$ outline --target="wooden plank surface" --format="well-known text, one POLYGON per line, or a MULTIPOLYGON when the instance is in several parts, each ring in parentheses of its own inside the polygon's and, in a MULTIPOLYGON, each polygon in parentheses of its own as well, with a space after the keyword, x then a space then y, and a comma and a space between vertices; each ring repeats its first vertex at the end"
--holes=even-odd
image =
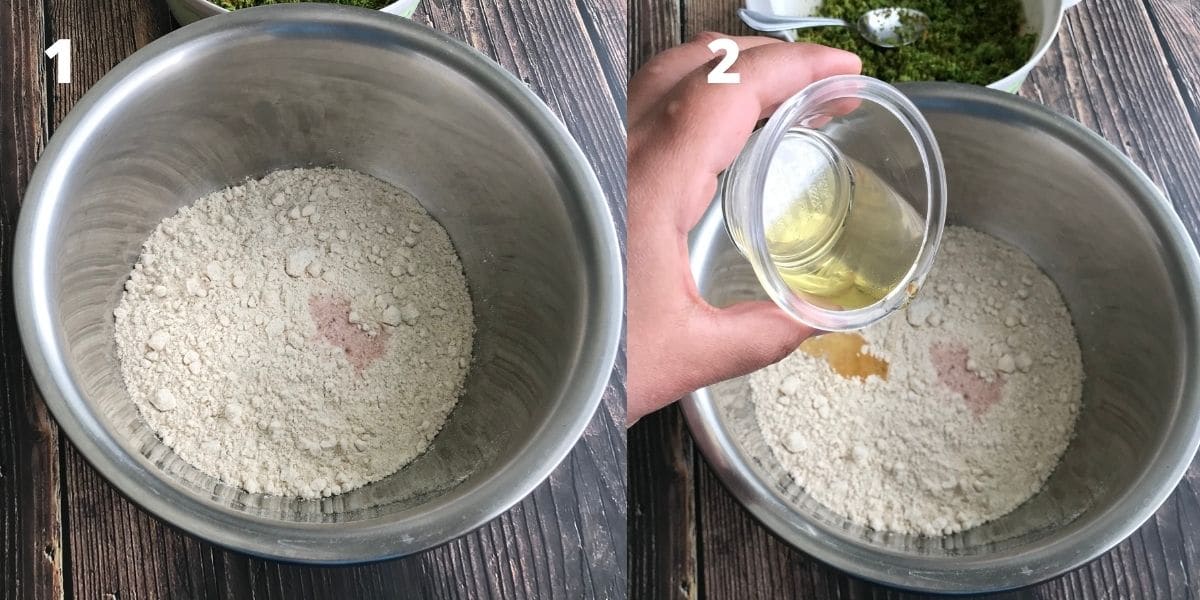
POLYGON ((660 599, 679 599, 696 598, 698 591, 698 558, 696 542, 695 466, 691 441, 676 407, 670 407, 641 419, 629 432, 629 526, 631 598, 660 599))
MULTIPOLYGON (((1168 194, 1195 239, 1200 239, 1200 110, 1200 4, 1187 0, 1086 0, 1067 15, 1061 34, 1021 93, 1085 124, 1131 157, 1168 194)), ((820 563, 775 538, 730 495, 692 446, 678 412, 673 409, 646 419, 630 431, 630 543, 670 555, 671 560, 635 557, 631 564, 631 598, 684 598, 690 595, 674 586, 680 575, 663 573, 664 564, 698 556, 698 589, 690 597, 721 599, 760 598, 912 598, 919 597, 859 581, 820 563), (674 510, 685 514, 662 522, 648 516, 670 514, 674 510), (668 476, 667 464, 678 464, 679 476, 668 476)), ((1032 588, 993 597, 1053 599, 1195 598, 1200 584, 1200 463, 1194 463, 1179 488, 1147 524, 1109 553, 1071 573, 1032 588)), ((648 23, 631 23, 630 48, 637 48, 631 70, 665 47, 703 31, 746 34, 734 15, 738 0, 683 0, 682 5, 637 14, 648 23), (659 32, 678 30, 681 38, 662 37, 659 32)))
MULTIPOLYGON (((357 567, 310 568, 261 560, 230 552, 179 532, 139 509, 103 480, 56 431, 23 368, 5 276, 0 334, 6 378, 0 417, 0 584, 5 598, 324 598, 621 598, 626 590, 625 418, 622 356, 600 409, 577 446, 546 483, 510 511, 473 533, 416 557, 357 567)), ((413 18, 468 42, 522 78, 562 118, 594 166, 624 236, 625 10, 617 0, 571 3, 555 1, 427 0, 413 18)), ((46 137, 90 86, 122 59, 174 27, 162 0, 20 0, 14 7, 0 6, 0 57, 6 64, 0 84, 0 230, 6 276, 19 200, 46 137), (73 83, 68 85, 47 84, 43 48, 59 36, 73 40, 73 83)))
POLYGON ((1196 46, 1196 40, 1200 38, 1200 3, 1190 0, 1145 0, 1153 27, 1159 38, 1160 44, 1169 50, 1166 54, 1168 65, 1176 80, 1176 84, 1181 91, 1189 113, 1194 123, 1200 124, 1200 51, 1196 46))
POLYGON ((664 49, 678 45, 681 41, 681 31, 680 0, 630 0, 628 6, 628 41, 629 53, 628 70, 630 75, 656 53, 664 49))

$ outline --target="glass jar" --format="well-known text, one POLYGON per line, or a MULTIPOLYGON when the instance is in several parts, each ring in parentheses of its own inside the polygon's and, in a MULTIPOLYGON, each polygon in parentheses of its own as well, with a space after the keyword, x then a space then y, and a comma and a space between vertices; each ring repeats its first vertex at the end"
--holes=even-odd
POLYGON ((723 176, 719 188, 726 226, 737 248, 749 260, 769 297, 794 318, 817 329, 836 331, 860 329, 905 306, 918 292, 933 263, 944 227, 947 192, 942 158, 930 128, 916 107, 893 86, 864 76, 836 76, 812 84, 783 103, 749 141, 723 176))

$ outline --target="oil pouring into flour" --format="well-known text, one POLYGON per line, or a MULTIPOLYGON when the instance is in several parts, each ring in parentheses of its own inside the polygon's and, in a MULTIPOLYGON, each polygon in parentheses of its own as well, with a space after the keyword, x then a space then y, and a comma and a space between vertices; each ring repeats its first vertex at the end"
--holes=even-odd
POLYGON ((926 292, 904 311, 854 334, 815 337, 789 358, 749 376, 758 424, 777 462, 815 499, 852 522, 880 531, 936 536, 961 531, 1003 516, 1036 494, 1051 474, 1071 440, 1081 400, 1083 374, 1079 347, 1067 308, 1052 281, 1022 252, 966 227, 947 227, 942 249, 925 287, 926 292))
POLYGON ((474 322, 463 269, 445 230, 409 194, 365 174, 335 169, 284 170, 207 196, 160 223, 144 245, 115 313, 116 342, 126 387, 147 423, 179 456, 202 472, 250 492, 315 498, 344 492, 390 475, 425 451, 457 402, 471 358, 474 322))

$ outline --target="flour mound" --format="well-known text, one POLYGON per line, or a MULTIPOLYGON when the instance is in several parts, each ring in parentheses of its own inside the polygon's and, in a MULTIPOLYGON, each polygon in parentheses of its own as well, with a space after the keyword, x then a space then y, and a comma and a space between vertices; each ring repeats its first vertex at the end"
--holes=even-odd
POLYGON ((891 364, 886 378, 842 378, 826 362, 799 352, 750 376, 758 424, 776 459, 814 499, 853 522, 880 531, 934 536, 962 531, 1007 514, 1036 493, 1050 475, 1071 440, 1081 400, 1083 374, 1079 348, 1068 311, 1055 285, 1025 254, 991 237, 965 228, 947 227, 940 255, 920 297, 904 311, 862 331, 868 353, 891 364))
POLYGON ((118 354, 126 387, 147 423, 180 457, 205 473, 249 492, 314 498, 344 492, 390 475, 424 452, 457 402, 470 361, 475 322, 461 265, 445 230, 409 194, 371 177, 344 169, 286 169, 207 196, 160 223, 145 243, 114 316, 118 354))

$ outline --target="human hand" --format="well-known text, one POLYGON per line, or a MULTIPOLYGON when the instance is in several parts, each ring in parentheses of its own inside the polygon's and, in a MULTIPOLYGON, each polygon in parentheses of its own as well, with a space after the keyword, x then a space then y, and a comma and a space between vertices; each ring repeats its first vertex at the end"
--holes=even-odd
POLYGON ((634 76, 628 89, 628 315, 627 346, 629 370, 627 388, 629 424, 696 389, 757 370, 788 355, 813 331, 792 319, 770 301, 746 302, 718 310, 701 298, 689 268, 687 236, 713 200, 719 174, 731 164, 760 120, 770 116, 783 101, 813 82, 835 75, 860 73, 861 63, 855 54, 814 45, 790 43, 759 37, 734 38, 742 52, 731 70, 740 74, 741 84, 709 84, 706 77, 718 60, 706 45, 720 35, 704 33, 695 40, 657 55, 634 76))

